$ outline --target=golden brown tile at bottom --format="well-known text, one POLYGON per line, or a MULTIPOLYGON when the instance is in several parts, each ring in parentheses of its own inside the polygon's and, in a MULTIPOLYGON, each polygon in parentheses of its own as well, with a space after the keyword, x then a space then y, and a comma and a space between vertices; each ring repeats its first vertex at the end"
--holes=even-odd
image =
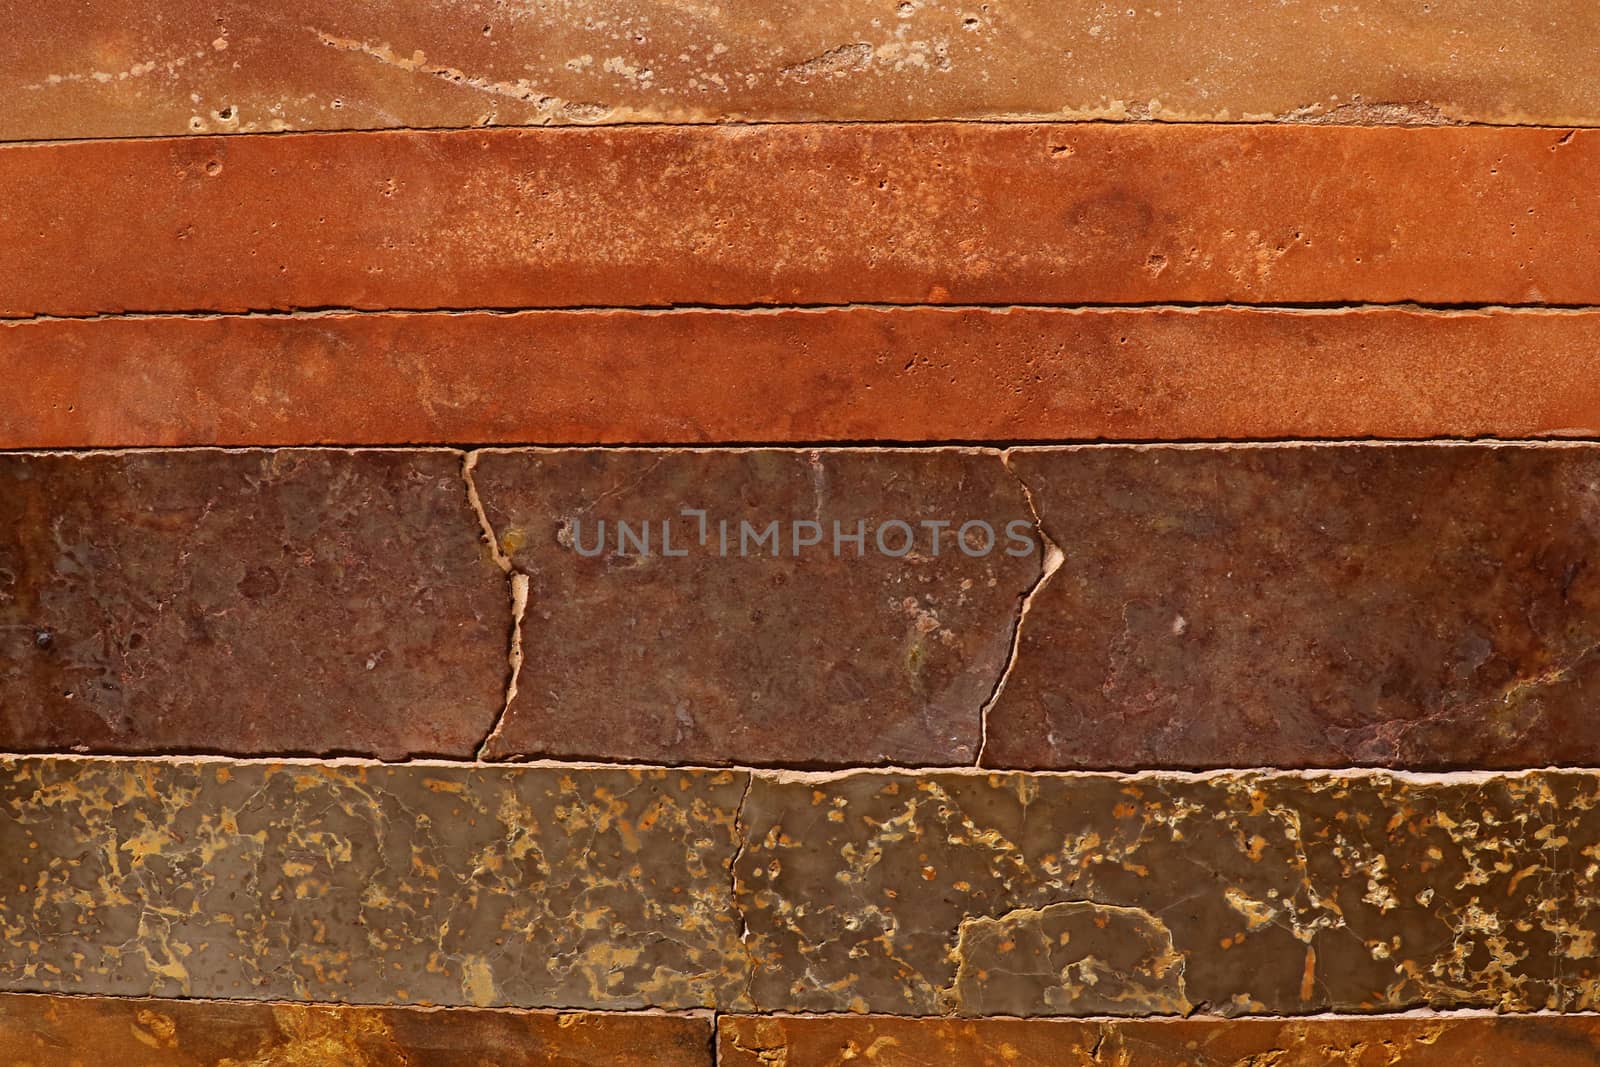
POLYGON ((496 1067, 708 1067, 712 1062, 710 1016, 645 1013, 566 1013, 457 1009, 375 1008, 247 1002, 0 994, 0 1063, 7 1067, 85 1067, 110 1063, 122 1067, 496 1067))
POLYGON ((1600 1063, 1600 1017, 1592 1015, 1506 1017, 1472 1013, 1452 1015, 1410 1015, 1370 1018, 1129 1020, 982 1019, 961 1021, 925 1018, 721 1016, 718 1021, 718 1064, 722 1067, 928 1067, 1270 1067, 1434 1067, 1498 1067, 1519 1064, 1541 1067, 1576 1067, 1600 1063))

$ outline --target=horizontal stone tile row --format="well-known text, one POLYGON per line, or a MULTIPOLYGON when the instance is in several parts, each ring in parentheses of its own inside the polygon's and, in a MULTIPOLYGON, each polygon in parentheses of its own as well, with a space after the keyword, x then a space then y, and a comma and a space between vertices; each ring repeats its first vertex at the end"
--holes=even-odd
POLYGON ((1586 1067, 1600 1057, 1600 1024, 1591 1016, 1550 1017, 1322 1018, 1303 1020, 957 1020, 881 1017, 718 1016, 714 1029, 709 1017, 639 1013, 570 1014, 392 1008, 0 994, 0 1056, 15 1067, 71 1067, 106 1058, 129 1067, 275 1067, 335 1063, 356 1067, 446 1066, 491 1063, 509 1067, 645 1067, 834 1067, 863 1058, 882 1067, 918 1067, 930 1063, 1031 1067, 1289 1064, 1325 1067, 1390 1067, 1398 1061, 1416 1067, 1495 1067, 1512 1062, 1538 1063, 1541 1067, 1586 1067))
POLYGON ((952 123, 330 134, 25 145, 0 150, 0 317, 320 308, 414 309, 704 305, 1426 302, 1430 303, 1600 304, 1600 223, 1588 206, 1600 136, 1583 130, 1461 128, 1423 129, 952 123))
POLYGON ((105 1058, 130 1067, 294 1067, 336 1063, 354 1067, 449 1067, 489 1063, 510 1067, 645 1067, 834 1067, 863 1058, 882 1067, 918 1067, 935 1062, 1002 1067, 1051 1067, 1286 1064, 1326 1067, 1390 1067, 1399 1061, 1414 1067, 1495 1067, 1512 1062, 1538 1063, 1541 1067, 1586 1067, 1600 1057, 1600 1023, 1587 1016, 1384 1018, 1321 1018, 1301 1020, 958 1020, 884 1017, 717 1016, 714 1033, 710 1017, 642 1013, 566 1013, 423 1009, 0 994, 0 1055, 14 1067, 74 1067, 105 1058))
POLYGON ((1600 576, 1591 565, 1600 531, 1600 448, 1588 445, 1353 445, 1111 446, 1012 449, 833 449, 193 450, 0 456, 0 749, 27 752, 290 754, 574 759, 808 767, 973 765, 1043 769, 1390 766, 1435 769, 1597 764, 1600 744, 1590 713, 1600 677, 1600 576))
POLYGON ((1382 1012, 1414 1007, 1592 1011, 1600 981, 1593 868, 1600 851, 1600 781, 1586 772, 1406 779, 1380 775, 1063 776, 973 773, 808 775, 654 769, 259 763, 8 757, 0 767, 0 982, 7 991, 564 1008, 656 1008, 973 1015, 1147 1015, 1382 1012))
POLYGON ((617 0, 567 7, 469 1, 441 8, 411 0, 374 6, 295 0, 270 6, 172 4, 135 0, 112 13, 92 7, 52 10, 50 18, 18 19, 15 54, 0 77, 9 107, 0 122, 0 138, 67 138, 292 129, 646 121, 974 118, 1025 116, 1186 120, 1271 118, 1388 121, 1596 122, 1600 72, 1584 44, 1600 30, 1593 7, 1578 0, 1481 5, 1449 0, 1422 7, 1386 0, 1353 10, 1247 0, 1216 9, 1141 2, 1114 9, 1079 1, 962 5, 943 0, 868 7, 836 0, 800 7, 689 5, 643 8, 617 0))
POLYGON ((642 1013, 572 1014, 297 1005, 239 1002, 0 995, 0 1060, 13 1067, 77 1067, 97 1061, 129 1067, 395 1067, 478 1067, 491 1064, 501 1067, 712 1067, 710 1018, 642 1013))
POLYGON ((338 444, 630 444, 714 442, 949 441, 1497 437, 1600 434, 1600 379, 1593 373, 1596 312, 1443 312, 1367 309, 1321 312, 1230 309, 1039 309, 854 308, 806 311, 546 312, 444 315, 332 315, 23 322, 0 327, 0 448, 338 444))
POLYGON ((1498 1067, 1510 1063, 1532 1063, 1547 1067, 1585 1067, 1600 1059, 1600 1023, 1592 1017, 1449 1017, 1388 1019, 1097 1021, 987 1019, 968 1021, 850 1018, 721 1016, 718 1020, 718 1062, 726 1067, 835 1067, 862 1059, 882 1067, 920 1067, 932 1063, 1001 1067, 1389 1067, 1498 1067))

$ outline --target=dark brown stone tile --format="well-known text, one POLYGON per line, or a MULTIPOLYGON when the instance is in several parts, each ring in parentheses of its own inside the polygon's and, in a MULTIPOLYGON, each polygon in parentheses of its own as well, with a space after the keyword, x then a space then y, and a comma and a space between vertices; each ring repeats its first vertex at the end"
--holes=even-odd
POLYGON ((197 451, 0 456, 0 747, 13 751, 309 753, 353 752, 389 758, 420 754, 472 755, 503 703, 510 611, 505 582, 482 545, 460 472, 461 455, 444 451, 197 451))
POLYGON ((1030 487, 1048 536, 1063 550, 1065 562, 1031 599, 1014 668, 988 718, 987 764, 1004 767, 1104 768, 1375 765, 1432 769, 1600 763, 1600 569, 1600 449, 1590 446, 1327 446, 1100 448, 1014 451, 1007 460, 1030 487))
POLYGON ((1600 1022, 1592 1017, 1475 1017, 1270 1020, 1099 1021, 986 1019, 808 1018, 721 1016, 718 1021, 719 1063, 731 1067, 836 1067, 864 1060, 878 1067, 925 1067, 928 1063, 978 1067, 1396 1067, 1502 1067, 1507 1064, 1537 1064, 1541 1067, 1583 1067, 1600 1061, 1600 1022))
POLYGON ((529 577, 528 604, 522 627, 524 661, 507 717, 485 751, 490 758, 538 756, 785 765, 972 764, 980 743, 980 712, 1007 661, 1021 598, 1041 573, 1041 554, 1024 494, 996 453, 972 450, 622 450, 487 451, 476 454, 473 479, 509 563, 529 577))
POLYGON ((650 1014, 518 1013, 457 1008, 445 1011, 158 999, 113 999, 0 994, 0 1060, 13 1067, 77 1067, 102 1062, 127 1067, 510 1067, 711 1067, 710 1018, 650 1014))
POLYGON ((0 317, 317 308, 402 309, 788 304, 1393 303, 1600 304, 1600 216, 1589 209, 1592 177, 1600 163, 1600 132, 1544 129, 861 123, 836 126, 678 127, 223 137, 19 146, 0 150, 0 317))
POLYGON ((708 442, 946 441, 1497 437, 1600 434, 1600 375, 1594 374, 1593 345, 1600 312, 1354 310, 853 308, 748 314, 735 311, 559 311, 496 315, 352 315, 44 321, 0 325, 0 448, 206 445, 411 444, 652 444, 708 442))
POLYGON ((352 4, 328 0, 278 0, 272 5, 126 0, 116 6, 62 5, 14 10, 8 63, 0 71, 0 138, 60 138, 367 127, 673 121, 1060 117, 1102 119, 1570 122, 1600 122, 1600 65, 1591 49, 1600 21, 1586 0, 1433 0, 1424 7, 1399 0, 1372 0, 1355 9, 1268 0, 1232 0, 1224 6, 1139 0, 1109 8, 1082 0, 1014 0, 989 6, 930 0, 899 6, 824 0, 809 3, 640 5, 623 0, 509 6, 489 0, 352 4))
POLYGON ((222 761, 13 758, 0 762, 0 978, 8 991, 491 1006, 604 1008, 740 1006, 747 960, 730 900, 729 864, 736 848, 735 814, 747 780, 735 772, 251 763, 222 761))
POLYGON ((1208 777, 981 774, 890 775, 866 773, 756 779, 741 816, 745 843, 734 868, 755 969, 749 996, 762 1011, 1080 1015, 1369 1013, 1407 1009, 1592 1010, 1600 1000, 1600 954, 1593 944, 1598 898, 1586 873, 1600 847, 1599 790, 1591 773, 1421 778, 1223 774, 1208 777))
POLYGON ((1600 852, 1600 782, 1578 772, 1400 778, 1380 774, 1159 776, 946 773, 817 775, 606 768, 244 763, 216 760, 10 758, 0 777, 0 970, 6 991, 557 1008, 642 1008, 1007 1015, 1383 1013, 1406 1008, 1593 1011, 1600 1004, 1593 857, 1600 852))

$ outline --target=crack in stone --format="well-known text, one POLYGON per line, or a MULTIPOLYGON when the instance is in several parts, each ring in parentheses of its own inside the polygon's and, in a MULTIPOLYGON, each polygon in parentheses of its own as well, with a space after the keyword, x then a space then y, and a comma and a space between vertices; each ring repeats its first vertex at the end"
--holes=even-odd
MULTIPOLYGON (((424 316, 451 318, 484 316, 505 317, 626 312, 646 317, 709 313, 757 317, 867 310, 1010 313, 1019 312, 1102 313, 1171 312, 1246 312, 1328 318, 1354 313, 1390 312, 1444 318, 1478 318, 1488 315, 1565 317, 1600 313, 1600 303, 1416 302, 1335 301, 1254 303, 1231 301, 1148 301, 1045 303, 1034 302, 946 303, 862 301, 771 303, 711 303, 679 301, 650 304, 537 304, 356 307, 347 305, 299 305, 231 310, 189 307, 147 308, 76 313, 0 311, 0 328, 55 323, 90 323, 99 321, 358 318, 424 316)), ((1455 438, 1440 433, 1427 438, 1398 438, 1403 441, 1480 440, 1484 437, 1455 438)), ((705 440, 683 441, 683 447, 706 447, 705 440)), ((1037 445, 1060 445, 1061 439, 1031 441, 1037 445)), ((833 446, 840 442, 830 439, 815 444, 833 446)), ((274 135, 252 132, 251 137, 274 135)))
POLYGON ((1032 492, 1023 478, 1010 466, 1010 452, 999 454, 1001 465, 1016 481, 1028 506, 1043 552, 1043 559, 1039 576, 1021 599, 1012 631, 1007 659, 988 697, 979 709, 979 744, 974 766, 982 767, 988 740, 988 725, 990 713, 1003 693, 1017 660, 1025 622, 1031 610, 1035 598, 1060 568, 1065 558, 1063 551, 1048 536, 1032 492))
POLYGON ((517 693, 520 673, 524 661, 523 640, 523 626, 529 593, 529 576, 515 569, 511 559, 503 550, 484 506, 475 481, 474 472, 480 454, 477 450, 463 453, 462 476, 469 505, 477 518, 482 536, 496 565, 507 575, 511 620, 508 639, 507 662, 508 671, 504 699, 489 728, 475 750, 475 760, 485 762, 488 750, 500 733, 517 693))
POLYGON ((729 863, 729 903, 738 920, 740 945, 746 957, 747 969, 744 998, 750 1010, 759 1011, 752 992, 758 969, 756 955, 750 945, 750 932, 747 915, 738 895, 738 878, 737 865, 748 846, 747 833, 748 829, 744 823, 744 811, 756 779, 755 773, 747 773, 745 786, 734 812, 733 825, 736 846, 729 863))

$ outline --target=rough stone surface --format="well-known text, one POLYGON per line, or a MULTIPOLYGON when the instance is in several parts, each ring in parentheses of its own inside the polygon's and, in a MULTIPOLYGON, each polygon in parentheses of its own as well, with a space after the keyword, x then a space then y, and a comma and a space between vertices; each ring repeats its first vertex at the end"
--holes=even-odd
POLYGON ((1208 777, 950 773, 817 775, 563 767, 504 768, 11 757, 0 774, 0 980, 7 991, 563 1008, 640 1008, 1013 1015, 1382 1012, 1414 1007, 1592 1011, 1600 1001, 1595 928, 1600 785, 1592 773, 1560 772, 1432 778, 1241 774, 1208 777))
POLYGON ((980 713, 1007 664, 1020 602, 1040 576, 1044 554, 1022 489, 992 450, 638 450, 484 451, 476 454, 472 477, 501 549, 529 582, 516 696, 484 755, 629 759, 662 762, 816 765, 971 765, 980 745, 980 713))
POLYGON ((1521 1063, 1552 1067, 1584 1067, 1600 1061, 1600 1024, 1593 1017, 1266 1020, 1102 1021, 989 1019, 979 1021, 885 1018, 802 1018, 721 1016, 718 1021, 719 1063, 727 1067, 837 1067, 866 1061, 880 1067, 918 1067, 942 1063, 979 1067, 1348 1067, 1492 1067, 1521 1063))
POLYGON ((648 1014, 571 1014, 335 1007, 238 1002, 0 995, 0 1059, 11 1067, 83 1067, 111 1062, 124 1067, 561 1067, 712 1067, 710 1018, 648 1014))
POLYGON ((195 450, 0 456, 0 741, 21 752, 434 755, 810 767, 972 765, 1028 769, 1393 766, 1427 770, 1600 764, 1589 708, 1600 698, 1600 578, 1590 565, 1600 533, 1600 449, 1582 443, 1499 445, 1102 446, 1012 449, 489 449, 472 454, 471 486, 498 544, 486 546, 459 453, 446 450, 195 450), (528 590, 515 643, 513 588, 524 579, 528 590))
POLYGON ((1600 449, 1590 446, 1333 445, 1237 447, 1112 447, 1013 451, 1007 461, 1031 489, 1047 535, 1064 552, 1064 564, 1031 598, 1013 669, 990 714, 986 762, 1007 767, 1404 766, 1429 769, 1600 763, 1600 733, 1593 719, 1600 683, 1600 449))
POLYGON ((747 961, 731 906, 728 866, 735 850, 735 813, 747 782, 734 772, 465 768, 446 764, 406 766, 10 758, 0 763, 0 942, 0 981, 11 991, 491 1006, 660 1008, 738 1007, 747 961))
POLYGON ((449 451, 194 451, 9 455, 0 458, 0 749, 14 751, 360 753, 389 758, 428 753, 471 756, 503 703, 511 612, 504 580, 483 546, 460 472, 461 456, 449 451))
POLYGON ((884 303, 982 304, 1399 302, 1600 304, 1600 219, 1589 207, 1593 173, 1600 167, 1600 132, 1545 129, 979 124, 961 123, 374 133, 98 142, 0 147, 0 318, 97 313, 315 308, 398 309, 884 303))
POLYGON ((1594 872, 1600 849, 1599 789, 1592 773, 1406 780, 1380 775, 1095 776, 859 773, 809 780, 756 777, 741 817, 744 834, 734 873, 755 969, 749 996, 762 1010, 1024 1015, 1378 1012, 1416 1007, 1593 1010, 1600 992, 1594 872))
POLYGON ((1423 312, 1395 309, 1292 312, 1231 309, 1008 310, 855 308, 814 311, 532 312, 513 315, 321 315, 254 318, 40 321, 0 326, 0 448, 336 444, 653 444, 708 442, 947 441, 1495 437, 1600 434, 1600 377, 1594 373, 1594 339, 1600 320, 1594 312, 1423 312))
POLYGON ((1386 0, 1354 7, 1302 0, 1244 0, 1223 6, 1140 2, 1112 8, 1080 0, 1006 0, 977 5, 928 0, 902 5, 845 2, 640 6, 616 0, 567 5, 506 5, 477 0, 437 7, 412 0, 355 5, 309 0, 260 5, 226 1, 177 5, 135 0, 111 10, 84 4, 12 11, 13 47, 0 81, 8 106, 0 121, 0 138, 94 137, 264 130, 571 122, 975 118, 1006 116, 1236 120, 1258 118, 1387 121, 1596 122, 1600 69, 1588 44, 1600 31, 1594 7, 1582 1, 1477 3, 1438 0, 1423 6, 1386 0))

